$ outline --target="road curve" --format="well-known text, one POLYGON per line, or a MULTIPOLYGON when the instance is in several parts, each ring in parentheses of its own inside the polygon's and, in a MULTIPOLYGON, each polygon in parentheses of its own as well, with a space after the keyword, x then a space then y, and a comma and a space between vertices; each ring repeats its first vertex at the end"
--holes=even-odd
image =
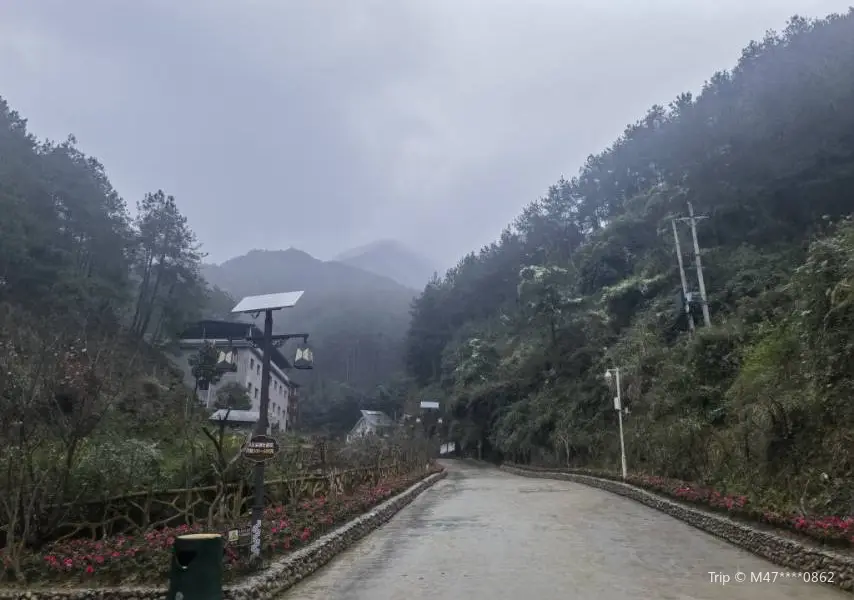
POLYGON ((777 572, 785 570, 652 509, 604 491, 564 481, 518 477, 492 468, 447 460, 449 476, 424 493, 380 529, 372 533, 315 574, 285 593, 280 600, 565 600, 722 600, 851 599, 850 595, 829 586, 778 576, 776 582, 750 582, 751 573, 777 572), (714 583, 710 571, 731 576, 729 584, 714 583), (745 573, 749 581, 736 584, 735 573, 745 573))

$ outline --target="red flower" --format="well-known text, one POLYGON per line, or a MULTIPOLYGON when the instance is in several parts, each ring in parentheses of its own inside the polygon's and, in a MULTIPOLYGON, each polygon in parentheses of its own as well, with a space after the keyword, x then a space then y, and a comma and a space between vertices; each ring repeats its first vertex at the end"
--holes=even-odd
MULTIPOLYGON (((48 545, 42 553, 24 557, 25 566, 30 573, 33 566, 40 566, 48 577, 75 577, 90 576, 104 578, 104 584, 116 583, 110 579, 126 573, 141 572, 151 569, 153 564, 168 565, 170 549, 178 535, 205 530, 199 525, 185 525, 152 530, 136 536, 120 535, 100 540, 72 539, 48 545)), ((365 483, 346 496, 320 497, 304 501, 297 505, 270 505, 264 512, 265 525, 273 535, 265 543, 266 550, 275 553, 285 553, 327 531, 332 526, 370 508, 413 482, 413 477, 398 477, 376 484, 365 483)), ((232 546, 227 545, 222 559, 229 568, 243 569, 245 557, 232 546)), ((9 558, 0 551, 1 563, 9 563, 9 558)), ((237 524, 229 524, 229 530, 237 524)))

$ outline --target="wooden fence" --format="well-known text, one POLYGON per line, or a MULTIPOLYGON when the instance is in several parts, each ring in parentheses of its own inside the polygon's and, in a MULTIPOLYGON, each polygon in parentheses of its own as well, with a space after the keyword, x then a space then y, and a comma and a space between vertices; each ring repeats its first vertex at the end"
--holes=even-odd
MULTIPOLYGON (((51 512, 62 515, 61 523, 55 527, 40 528, 38 536, 42 542, 74 538, 98 538, 120 534, 135 536, 160 527, 203 524, 209 527, 235 523, 249 514, 254 495, 251 484, 243 480, 237 483, 181 489, 143 491, 101 499, 51 507, 51 512)), ((265 481, 265 503, 270 504, 292 504, 322 496, 329 497, 348 493, 361 485, 374 484, 389 476, 412 470, 414 464, 396 462, 366 467, 343 469, 330 468, 326 471, 285 478, 265 481)), ((44 525, 55 520, 47 515, 40 520, 44 525)), ((4 541, 4 531, 8 526, 0 526, 0 542, 4 541)))

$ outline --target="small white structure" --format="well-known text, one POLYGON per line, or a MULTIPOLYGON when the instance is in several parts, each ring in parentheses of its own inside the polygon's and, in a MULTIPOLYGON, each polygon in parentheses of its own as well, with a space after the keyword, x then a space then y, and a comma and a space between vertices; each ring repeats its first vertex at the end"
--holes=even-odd
POLYGON ((421 410, 439 410, 440 406, 439 402, 435 401, 421 401, 420 406, 421 410))
POLYGON ((394 426, 394 423, 390 417, 381 411, 361 410, 362 416, 347 436, 347 442, 348 442, 371 435, 375 435, 382 436, 387 435, 394 426))

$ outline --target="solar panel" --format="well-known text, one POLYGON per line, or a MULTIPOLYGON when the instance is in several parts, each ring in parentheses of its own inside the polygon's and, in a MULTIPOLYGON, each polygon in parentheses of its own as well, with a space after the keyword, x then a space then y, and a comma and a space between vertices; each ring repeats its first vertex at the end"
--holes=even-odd
POLYGON ((231 313, 251 313, 269 310, 274 310, 293 307, 304 293, 303 291, 293 291, 291 292, 278 293, 245 297, 232 309, 231 313))

